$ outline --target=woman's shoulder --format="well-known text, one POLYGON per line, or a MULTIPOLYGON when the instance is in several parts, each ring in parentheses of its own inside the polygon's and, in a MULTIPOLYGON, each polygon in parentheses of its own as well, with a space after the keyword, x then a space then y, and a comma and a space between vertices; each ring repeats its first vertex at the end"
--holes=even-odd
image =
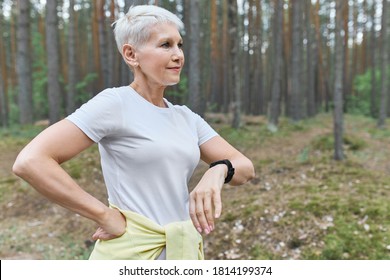
POLYGON ((107 88, 99 92, 95 97, 103 97, 108 98, 115 99, 124 94, 125 94, 126 90, 126 87, 124 86, 120 86, 122 87, 115 87, 107 88))
POLYGON ((171 102, 172 107, 179 113, 189 115, 193 115, 195 114, 189 107, 185 105, 181 105, 177 104, 172 105, 172 104, 171 102))
POLYGON ((117 104, 122 102, 122 99, 125 91, 125 87, 114 87, 110 88, 107 88, 101 91, 91 98, 88 102, 102 104, 100 105, 106 106, 117 105, 117 104))

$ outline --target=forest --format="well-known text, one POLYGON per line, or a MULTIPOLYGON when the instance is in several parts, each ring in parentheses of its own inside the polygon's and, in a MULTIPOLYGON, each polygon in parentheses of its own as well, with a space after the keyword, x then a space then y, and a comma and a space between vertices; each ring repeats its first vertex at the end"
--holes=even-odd
MULTIPOLYGON (((243 188, 226 187, 224 191, 224 211, 215 233, 205 239, 205 254, 208 259, 390 259, 390 164, 390 132, 386 125, 390 111, 390 72, 389 65, 390 43, 389 0, 69 0, 0 0, 0 259, 86 259, 93 243, 88 237, 95 225, 47 201, 11 173, 11 166, 18 152, 29 140, 43 129, 67 116, 103 89, 131 84, 132 74, 116 48, 111 25, 133 5, 147 4, 161 6, 177 14, 186 25, 182 34, 186 61, 180 83, 166 89, 166 98, 174 104, 185 104, 212 124, 216 130, 253 160, 258 176, 243 188)), ((64 168, 88 191, 93 191, 102 201, 106 198, 96 146, 64 165, 64 168)), ((192 180, 191 188, 206 167, 201 163, 192 180)))
POLYGON ((116 50, 111 24, 132 5, 143 4, 160 5, 176 13, 184 21, 186 28, 182 35, 185 43, 186 65, 180 84, 168 90, 167 95, 173 102, 188 105, 200 115, 210 112, 233 113, 232 125, 236 127, 242 125, 240 115, 264 115, 268 117, 270 128, 276 129, 279 116, 286 116, 293 121, 309 118, 320 112, 329 112, 341 105, 341 112, 366 115, 378 119, 378 124, 382 126, 390 108, 388 94, 388 64, 389 42, 387 1, 371 0, 338 1, 320 0, 233 0, 197 1, 175 0, 145 1, 113 1, 96 0, 53 1, 23 0, 13 1, 1 0, 0 5, 0 33, 2 37, 0 48, 1 66, 0 89, 0 113, 2 126, 31 123, 46 118, 52 123, 72 112, 79 106, 104 88, 129 84, 131 80, 131 73, 116 50))

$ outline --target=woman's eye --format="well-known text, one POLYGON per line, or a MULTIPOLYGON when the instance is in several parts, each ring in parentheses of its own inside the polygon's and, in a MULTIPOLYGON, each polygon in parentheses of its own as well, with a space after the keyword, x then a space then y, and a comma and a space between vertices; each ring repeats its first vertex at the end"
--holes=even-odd
POLYGON ((170 44, 167 42, 166 42, 162 44, 161 47, 166 48, 170 47, 170 44))
POLYGON ((183 43, 179 43, 178 46, 181 50, 183 47, 183 43))

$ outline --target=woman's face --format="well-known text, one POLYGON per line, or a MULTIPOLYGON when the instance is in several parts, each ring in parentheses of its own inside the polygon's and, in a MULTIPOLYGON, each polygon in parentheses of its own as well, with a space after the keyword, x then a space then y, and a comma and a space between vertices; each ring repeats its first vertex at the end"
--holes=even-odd
POLYGON ((168 23, 164 23, 153 26, 149 40, 144 44, 136 49, 136 55, 138 66, 135 72, 135 78, 139 78, 146 79, 147 82, 163 86, 167 86, 177 84, 180 80, 180 75, 184 62, 184 56, 182 48, 182 39, 175 25, 168 23))

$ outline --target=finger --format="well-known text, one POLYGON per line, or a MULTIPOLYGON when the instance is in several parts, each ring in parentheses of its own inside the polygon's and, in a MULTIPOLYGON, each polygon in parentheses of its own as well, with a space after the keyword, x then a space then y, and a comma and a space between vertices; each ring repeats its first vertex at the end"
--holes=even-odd
POLYGON ((206 194, 205 199, 204 197, 203 203, 204 211, 203 211, 206 218, 209 229, 211 232, 214 228, 214 221, 212 205, 212 201, 211 196, 210 194, 206 194))
POLYGON ((102 232, 102 228, 100 227, 99 227, 92 236, 92 239, 96 241, 98 238, 99 240, 99 236, 100 236, 102 232))
POLYGON ((192 193, 190 196, 189 207, 190 213, 190 217, 195 227, 200 234, 202 232, 202 228, 198 220, 196 213, 196 204, 195 199, 192 193))
POLYGON ((213 197, 214 211, 215 214, 214 215, 215 218, 219 218, 222 212, 222 205, 221 194, 219 191, 215 193, 213 197))
POLYGON ((204 207, 203 202, 204 204, 203 197, 204 196, 199 195, 197 196, 196 197, 196 214, 198 221, 199 221, 202 228, 205 232, 206 234, 210 233, 210 230, 208 224, 207 219, 204 212, 204 207))
POLYGON ((98 228, 96 232, 94 233, 92 237, 95 241, 99 239, 102 240, 108 240, 116 238, 122 235, 117 235, 106 232, 103 228, 98 228))
POLYGON ((99 237, 100 240, 104 240, 105 241, 110 240, 116 238, 120 237, 119 236, 107 233, 101 233, 99 237))

